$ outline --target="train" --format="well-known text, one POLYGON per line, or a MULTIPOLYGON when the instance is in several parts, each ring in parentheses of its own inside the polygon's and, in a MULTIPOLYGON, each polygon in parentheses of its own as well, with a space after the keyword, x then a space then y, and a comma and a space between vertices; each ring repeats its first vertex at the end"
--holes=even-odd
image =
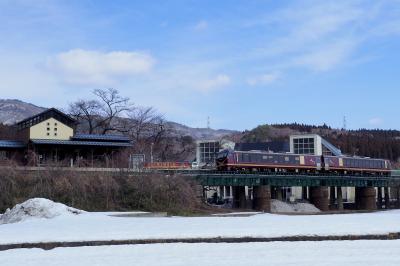
POLYGON ((271 172, 283 172, 306 173, 332 173, 354 175, 375 175, 390 176, 392 169, 391 164, 389 160, 358 157, 342 156, 335 156, 321 155, 323 156, 301 154, 281 153, 275 153, 259 151, 245 151, 223 150, 218 153, 216 159, 216 164, 217 170, 224 171, 248 171, 271 172))
POLYGON ((191 164, 188 162, 148 162, 150 163, 145 163, 144 166, 145 169, 149 169, 156 170, 154 169, 161 170, 166 170, 189 169, 191 168, 191 164))

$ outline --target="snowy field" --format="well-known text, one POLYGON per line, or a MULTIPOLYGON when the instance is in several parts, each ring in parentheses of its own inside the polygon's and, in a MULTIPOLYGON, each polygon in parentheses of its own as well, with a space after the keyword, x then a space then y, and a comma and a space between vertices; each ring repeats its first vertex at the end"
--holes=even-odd
POLYGON ((47 251, 39 249, 25 249, 11 250, 0 252, 1 266, 17 265, 36 266, 56 265, 60 266, 81 265, 138 265, 155 266, 161 265, 165 266, 174 265, 196 266, 200 265, 217 266, 249 265, 253 266, 278 265, 294 265, 299 266, 322 265, 331 266, 344 265, 356 266, 375 265, 396 266, 400 265, 400 240, 387 241, 335 241, 313 242, 286 242, 264 243, 220 244, 161 244, 91 247, 69 248, 58 248, 47 251))
POLYGON ((0 244, 13 243, 59 241, 102 240, 145 239, 176 238, 221 237, 269 237, 307 235, 317 235, 324 236, 328 235, 369 234, 383 234, 391 232, 400 232, 400 210, 382 212, 355 214, 327 215, 308 215, 294 216, 271 214, 260 214, 248 217, 115 217, 109 216, 105 213, 84 213, 77 215, 62 215, 49 219, 30 219, 16 223, 6 224, 0 224, 0 244))

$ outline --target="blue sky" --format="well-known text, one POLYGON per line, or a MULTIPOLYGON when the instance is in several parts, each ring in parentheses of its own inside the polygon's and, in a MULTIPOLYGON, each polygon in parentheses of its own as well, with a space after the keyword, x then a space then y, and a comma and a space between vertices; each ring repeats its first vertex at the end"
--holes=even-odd
POLYGON ((400 79, 400 1, 256 1, 55 1, 34 0, 28 1, 0 0, 0 98, 16 98, 43 106, 64 108, 73 100, 89 98, 93 89, 114 87, 138 105, 153 106, 171 120, 192 126, 205 127, 209 115, 212 128, 250 129, 260 124, 294 122, 313 124, 326 124, 340 128, 346 115, 348 128, 400 128, 398 121, 400 97, 399 83, 400 79))

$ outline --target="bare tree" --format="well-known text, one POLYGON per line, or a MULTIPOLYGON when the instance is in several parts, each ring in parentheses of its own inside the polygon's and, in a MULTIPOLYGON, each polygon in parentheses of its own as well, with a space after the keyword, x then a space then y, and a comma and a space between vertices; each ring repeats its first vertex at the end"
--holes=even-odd
POLYGON ((99 126, 98 121, 100 115, 99 112, 99 107, 100 105, 98 101, 94 100, 78 100, 78 101, 70 104, 69 108, 69 112, 71 116, 75 117, 78 121, 85 121, 88 127, 88 132, 89 134, 93 134, 96 128, 99 126))
POLYGON ((110 89, 104 90, 98 89, 94 90, 94 94, 100 99, 100 105, 99 107, 100 115, 103 119, 98 122, 102 130, 101 134, 105 134, 109 131, 118 130, 118 123, 115 123, 115 120, 119 117, 124 115, 124 113, 132 109, 134 105, 130 103, 128 97, 123 97, 119 94, 118 90, 112 88, 108 88, 110 89))
POLYGON ((87 132, 90 134, 96 133, 105 134, 111 131, 120 131, 124 129, 120 127, 119 118, 127 112, 134 109, 133 104, 130 103, 128 97, 122 97, 116 89, 110 88, 105 90, 97 89, 92 92, 98 98, 94 100, 79 100, 71 104, 69 108, 69 113, 79 121, 86 123, 88 128, 87 132))
POLYGON ((151 107, 145 107, 135 106, 129 102, 129 98, 121 96, 117 90, 111 88, 104 90, 99 89, 92 91, 97 99, 85 100, 80 100, 71 104, 69 110, 70 114, 83 124, 89 134, 97 133, 104 134, 111 132, 119 132, 129 136, 135 142, 134 151, 148 155, 151 154, 158 160, 181 160, 188 157, 193 151, 194 143, 192 139, 187 137, 177 136, 172 131, 161 114, 151 107))
POLYGON ((161 139, 167 135, 167 128, 165 125, 165 121, 162 115, 157 112, 154 108, 150 107, 137 107, 129 110, 128 115, 127 113, 128 118, 122 121, 123 125, 120 127, 124 128, 124 132, 131 137, 131 139, 135 142, 136 150, 139 152, 144 152, 151 146, 157 146, 161 139))
POLYGON ((163 128, 164 120, 162 116, 156 112, 154 108, 150 107, 138 107, 133 109, 128 113, 129 121, 128 128, 129 134, 136 142, 143 138, 149 139, 149 138, 153 137, 154 132, 158 132, 163 128))

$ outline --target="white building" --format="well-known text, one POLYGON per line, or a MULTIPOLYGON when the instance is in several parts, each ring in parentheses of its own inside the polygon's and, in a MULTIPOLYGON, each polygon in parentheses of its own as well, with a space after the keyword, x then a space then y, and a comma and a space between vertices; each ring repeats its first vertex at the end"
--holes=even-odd
POLYGON ((324 155, 328 155, 341 156, 342 154, 340 149, 336 147, 320 136, 316 134, 308 134, 304 135, 294 135, 290 136, 290 152, 296 154, 301 154, 324 155))

